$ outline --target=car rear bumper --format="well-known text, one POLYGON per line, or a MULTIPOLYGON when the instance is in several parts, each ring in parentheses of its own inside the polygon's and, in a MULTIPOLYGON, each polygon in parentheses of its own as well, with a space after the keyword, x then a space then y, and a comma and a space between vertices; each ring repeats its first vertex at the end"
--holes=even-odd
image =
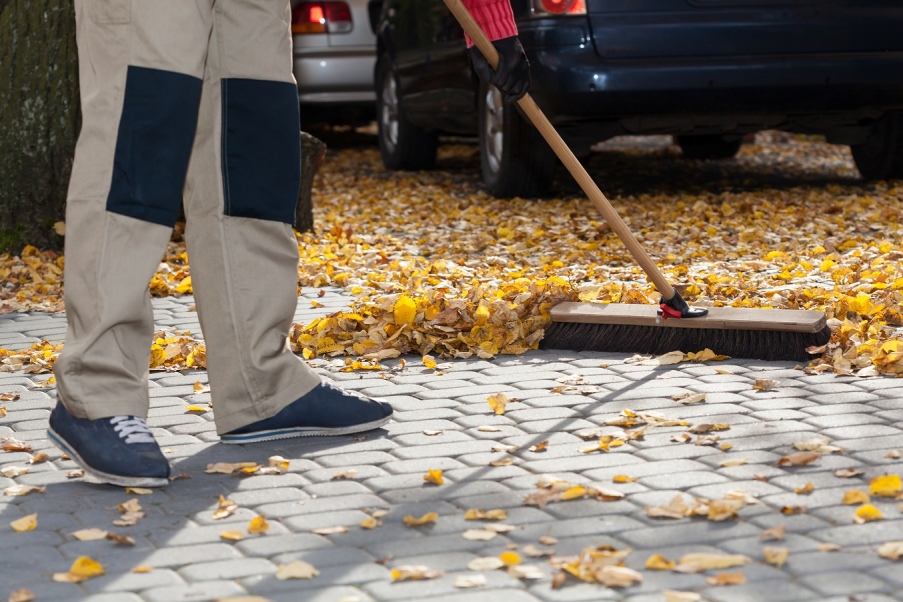
POLYGON ((791 114, 860 113, 867 119, 891 108, 903 108, 903 53, 845 55, 732 57, 728 59, 635 60, 607 61, 600 59, 590 45, 535 48, 530 50, 536 101, 546 110, 557 117, 556 121, 578 118, 615 119, 655 115, 696 114, 791 114))
POLYGON ((294 74, 298 84, 299 101, 303 104, 367 104, 374 103, 376 99, 373 82, 373 71, 376 57, 374 48, 345 48, 325 47, 321 48, 296 49, 294 55, 294 74))

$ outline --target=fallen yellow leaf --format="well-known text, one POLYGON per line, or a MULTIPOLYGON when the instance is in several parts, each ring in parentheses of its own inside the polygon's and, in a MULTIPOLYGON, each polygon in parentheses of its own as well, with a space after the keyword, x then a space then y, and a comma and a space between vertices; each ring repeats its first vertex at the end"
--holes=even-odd
POLYGON ((505 409, 509 401, 504 393, 497 393, 497 394, 488 396, 487 400, 490 408, 496 415, 502 415, 505 413, 505 409))
POLYGON ((67 573, 56 573, 52 576, 54 581, 65 582, 80 583, 88 579, 103 575, 105 572, 103 566, 98 562, 86 556, 79 556, 73 563, 67 573))
POLYGON ((411 526, 420 526, 434 522, 439 518, 439 514, 435 512, 429 512, 416 519, 414 516, 410 515, 405 516, 403 520, 404 524, 411 526))
POLYGON ((518 565, 521 563, 521 559, 519 555, 515 552, 507 551, 500 554, 499 558, 505 566, 511 567, 512 566, 518 565))
POLYGON ((34 530, 37 526, 38 523, 37 518, 37 513, 33 513, 16 520, 11 521, 10 525, 15 532, 20 533, 34 530))
POLYGON ((854 521, 858 524, 862 524, 866 522, 883 519, 885 517, 878 508, 870 504, 865 504, 858 508, 854 516, 854 521))
POLYGON ((870 496, 863 491, 856 489, 845 492, 842 502, 845 505, 851 505, 866 504, 870 503, 870 496))
POLYGON ((443 471, 440 469, 433 469, 428 471, 426 475, 423 476, 423 480, 428 483, 439 485, 443 485, 443 471))
POLYGON ((670 560, 659 554, 654 554, 648 558, 645 564, 645 568, 649 570, 671 570, 675 568, 676 564, 675 560, 670 560))
POLYGON ((266 532, 269 528, 269 524, 263 515, 258 515, 251 520, 248 525, 247 530, 249 534, 261 534, 266 532))
POLYGON ((233 530, 234 531, 224 531, 220 533, 220 538, 233 541, 238 541, 243 539, 244 535, 241 531, 237 531, 233 530))
POLYGON ((885 475, 873 478, 870 483, 869 490, 869 494, 881 497, 895 497, 903 491, 903 484, 899 475, 893 474, 891 475, 885 475))
POLYGON ((280 580, 295 579, 311 579, 321 574, 314 566, 306 562, 299 560, 295 560, 285 564, 279 565, 276 575, 276 579, 280 580))
POLYGON ((765 562, 780 568, 783 566, 790 554, 790 550, 788 548, 778 547, 765 547, 763 550, 763 554, 765 562))

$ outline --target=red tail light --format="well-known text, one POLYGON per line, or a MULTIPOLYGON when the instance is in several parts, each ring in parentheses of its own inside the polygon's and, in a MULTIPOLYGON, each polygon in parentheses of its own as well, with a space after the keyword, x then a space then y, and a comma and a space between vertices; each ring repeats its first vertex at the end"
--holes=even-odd
POLYGON ((533 15, 538 16, 573 14, 586 14, 585 0, 533 0, 533 15))
POLYGON ((293 34, 345 33, 352 31, 353 23, 350 8, 346 2, 338 1, 325 1, 323 2, 304 2, 296 6, 292 14, 292 22, 291 29, 293 34))

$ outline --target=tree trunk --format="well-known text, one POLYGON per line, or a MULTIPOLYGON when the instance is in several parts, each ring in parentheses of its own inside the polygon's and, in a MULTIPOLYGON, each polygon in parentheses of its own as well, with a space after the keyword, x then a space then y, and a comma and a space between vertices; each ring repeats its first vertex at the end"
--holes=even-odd
POLYGON ((301 184, 298 202, 296 207, 295 228, 300 232, 313 231, 312 194, 312 189, 315 175, 326 154, 326 144, 319 139, 305 132, 301 132, 301 184))
POLYGON ((54 223, 64 219, 65 200, 76 140, 80 126, 78 74, 73 0, 0 0, 0 139, 0 252, 17 252, 27 243, 43 249, 61 248, 63 239, 53 229, 54 223))

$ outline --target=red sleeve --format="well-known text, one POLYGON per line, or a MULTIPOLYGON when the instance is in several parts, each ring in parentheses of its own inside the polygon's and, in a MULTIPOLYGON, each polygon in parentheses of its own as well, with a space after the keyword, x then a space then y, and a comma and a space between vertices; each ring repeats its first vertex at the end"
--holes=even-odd
MULTIPOLYGON (((509 0, 462 0, 462 2, 491 41, 518 35, 511 6, 509 0)), ((465 34, 466 41, 468 47, 474 46, 472 40, 465 34)))

